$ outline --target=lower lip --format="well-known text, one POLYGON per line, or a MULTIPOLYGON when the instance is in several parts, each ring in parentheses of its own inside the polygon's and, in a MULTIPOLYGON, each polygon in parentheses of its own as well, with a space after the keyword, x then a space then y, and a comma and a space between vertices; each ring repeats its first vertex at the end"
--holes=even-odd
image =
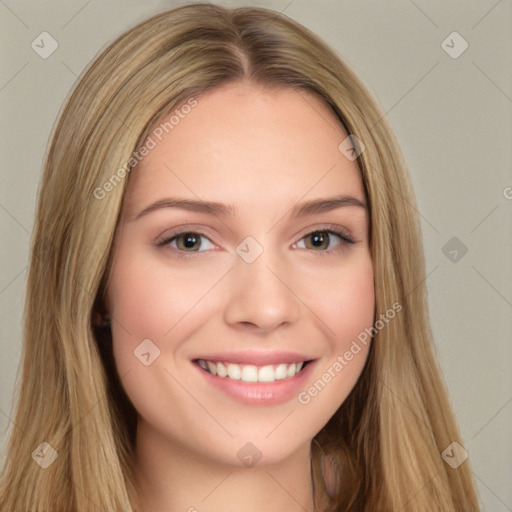
POLYGON ((298 395, 312 371, 315 361, 311 361, 297 374, 293 377, 267 383, 253 382, 246 382, 223 377, 215 376, 202 368, 198 364, 193 363, 209 384, 239 402, 248 405, 261 405, 265 406, 282 404, 287 402, 298 395))

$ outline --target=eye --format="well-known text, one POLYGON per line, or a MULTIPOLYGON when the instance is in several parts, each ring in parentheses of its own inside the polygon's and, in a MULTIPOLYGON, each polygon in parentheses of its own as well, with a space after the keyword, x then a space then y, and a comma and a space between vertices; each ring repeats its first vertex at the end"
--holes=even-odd
POLYGON ((188 231, 175 234, 173 236, 161 241, 158 245, 168 245, 180 251, 187 252, 201 252, 212 248, 213 244, 204 234, 192 231, 188 231))
POLYGON ((322 230, 316 230, 309 233, 300 240, 296 245, 298 248, 305 249, 310 249, 316 251, 328 252, 332 250, 336 247, 342 244, 354 244, 354 240, 345 233, 331 229, 324 229, 322 230))

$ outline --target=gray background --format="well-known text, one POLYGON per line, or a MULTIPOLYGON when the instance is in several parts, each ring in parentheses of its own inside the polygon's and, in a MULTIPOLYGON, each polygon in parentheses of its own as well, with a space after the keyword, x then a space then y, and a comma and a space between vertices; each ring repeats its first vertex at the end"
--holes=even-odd
MULTIPOLYGON (((413 179, 423 225, 431 317, 438 353, 480 491, 484 510, 496 512, 512 511, 512 444, 511 440, 512 408, 511 342, 512 324, 512 215, 512 85, 512 10, 510 1, 444 2, 440 0, 336 1, 270 0, 266 1, 218 1, 225 6, 259 5, 283 12, 318 33, 353 67, 383 106, 403 148, 413 179), (456 30, 470 47, 455 59, 440 44, 456 30)), ((13 394, 21 348, 21 321, 28 256, 28 249, 43 158, 51 129, 63 102, 80 73, 95 55, 123 31, 153 14, 185 2, 157 1, 88 1, 48 2, 0 0, 0 26, 2 37, 0 80, 1 128, 0 219, 1 238, 0 269, 0 446, 4 445, 11 423, 13 394), (44 60, 30 45, 45 30, 58 42, 58 49, 44 60)), ((464 42, 450 37, 445 44, 458 54, 464 42)))

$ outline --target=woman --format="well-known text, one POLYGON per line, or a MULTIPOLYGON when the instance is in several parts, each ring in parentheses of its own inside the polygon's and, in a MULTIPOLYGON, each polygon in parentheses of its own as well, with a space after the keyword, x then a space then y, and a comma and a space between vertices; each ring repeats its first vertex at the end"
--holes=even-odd
POLYGON ((380 109, 350 69, 312 33, 283 16, 261 9, 229 9, 195 4, 159 14, 128 31, 98 57, 77 85, 58 121, 47 156, 36 221, 27 296, 22 381, 17 413, 1 484, 0 509, 12 511, 164 510, 479 511, 468 462, 461 455, 459 434, 433 354, 426 306, 423 257, 413 195, 403 159, 380 109), (445 463, 446 450, 460 461, 445 463))

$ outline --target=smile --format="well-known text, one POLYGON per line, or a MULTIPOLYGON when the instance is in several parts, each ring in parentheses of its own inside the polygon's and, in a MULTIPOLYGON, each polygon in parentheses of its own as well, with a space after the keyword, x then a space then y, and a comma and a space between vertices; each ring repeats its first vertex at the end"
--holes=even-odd
POLYGON ((215 376, 228 379, 251 383, 257 382, 266 383, 289 379, 300 373, 307 363, 303 361, 289 364, 284 363, 273 365, 258 366, 250 364, 240 364, 210 361, 199 359, 195 362, 207 372, 215 376))

